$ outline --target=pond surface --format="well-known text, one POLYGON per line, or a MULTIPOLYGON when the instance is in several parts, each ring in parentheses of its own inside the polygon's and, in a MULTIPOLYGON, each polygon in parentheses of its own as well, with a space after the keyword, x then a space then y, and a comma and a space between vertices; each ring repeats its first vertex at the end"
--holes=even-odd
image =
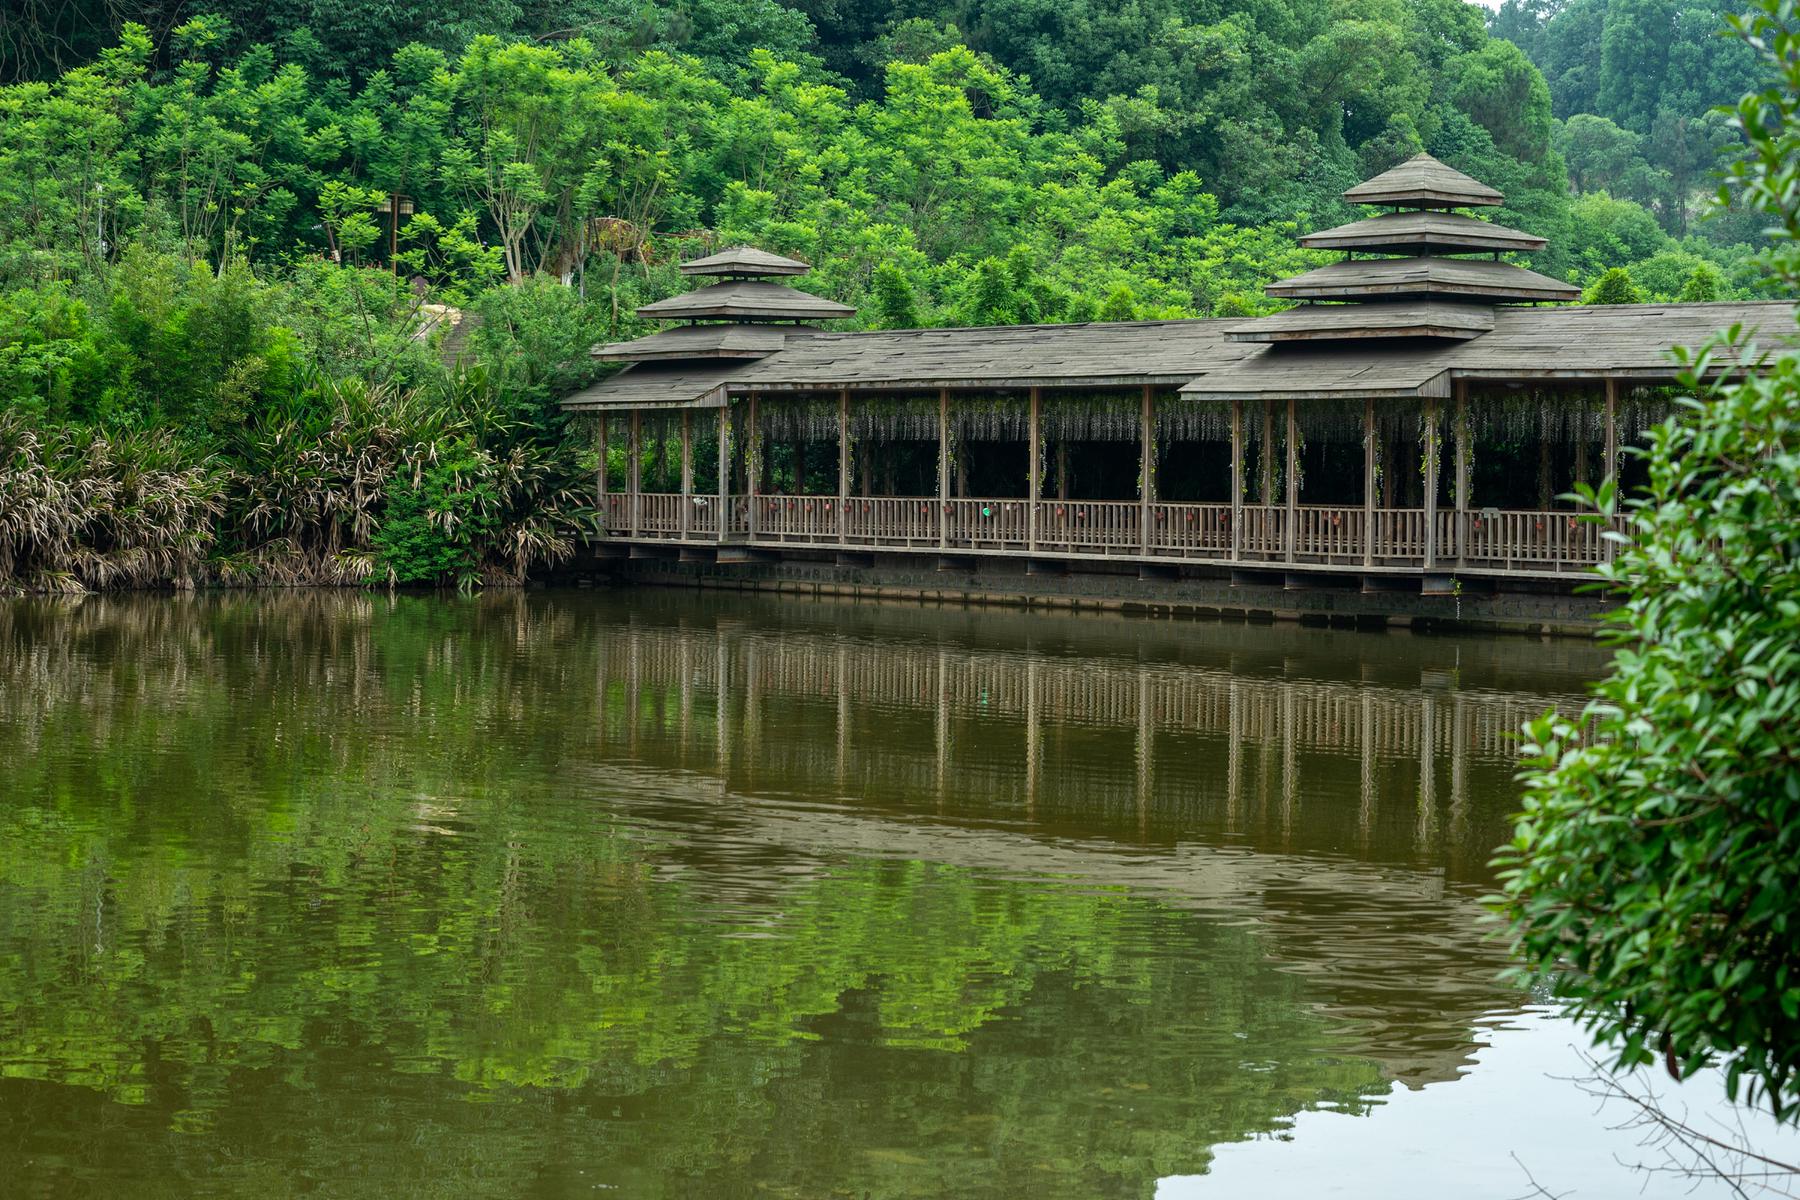
POLYGON ((569 591, 445 598, 312 594, 21 602, 0 607, 0 1185, 8 1195, 856 1197, 1516 1196, 1579 1181, 1579 1196, 1636 1195, 1644 1180, 1614 1163, 1607 1118, 1553 1071, 1580 1074, 1570 1026, 1506 984, 1478 905, 1512 804, 1512 730, 1549 704, 1573 705, 1605 660, 1591 644, 720 597, 569 591))

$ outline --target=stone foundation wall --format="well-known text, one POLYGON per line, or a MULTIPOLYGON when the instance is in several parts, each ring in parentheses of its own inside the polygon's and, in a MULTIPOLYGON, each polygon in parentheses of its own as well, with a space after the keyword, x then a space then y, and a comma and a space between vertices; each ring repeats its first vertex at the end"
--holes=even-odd
POLYGON ((742 561, 711 561, 708 555, 643 554, 639 557, 588 556, 570 565, 565 577, 636 586, 694 587, 946 603, 1107 609, 1167 616, 1504 630, 1540 634, 1591 635, 1609 603, 1597 596, 1573 593, 1572 585, 1519 581, 1511 586, 1484 581, 1449 582, 1450 594, 1422 594, 1417 581, 1355 575, 1287 575, 1279 570, 1247 572, 1197 568, 1140 573, 1133 563, 1046 562, 954 556, 939 560, 928 554, 873 554, 842 561, 835 555, 757 553, 742 561))

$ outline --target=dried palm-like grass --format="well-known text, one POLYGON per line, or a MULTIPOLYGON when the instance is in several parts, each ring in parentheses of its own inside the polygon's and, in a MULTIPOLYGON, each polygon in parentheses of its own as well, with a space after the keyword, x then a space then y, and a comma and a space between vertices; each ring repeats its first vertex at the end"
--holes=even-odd
POLYGON ((217 458, 197 455, 166 432, 109 432, 92 428, 34 427, 13 414, 0 414, 0 592, 78 592, 103 588, 159 586, 191 587, 203 580, 206 557, 224 510, 228 471, 217 458))

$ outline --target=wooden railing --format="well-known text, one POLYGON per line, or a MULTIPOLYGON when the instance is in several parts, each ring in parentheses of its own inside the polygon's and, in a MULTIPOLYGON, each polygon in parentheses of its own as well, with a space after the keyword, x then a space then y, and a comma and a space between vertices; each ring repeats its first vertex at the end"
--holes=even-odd
POLYGON ((1231 526, 1231 506, 1227 504, 1200 504, 1154 503, 1150 506, 1151 525, 1150 534, 1151 552, 1173 554, 1189 557, 1229 558, 1232 549, 1231 526))
POLYGON ((1440 552, 1440 557, 1455 557, 1466 563, 1505 568, 1586 568, 1601 562, 1604 554, 1603 525, 1583 519, 1574 512, 1481 509, 1445 514, 1443 538, 1450 550, 1440 552))
POLYGON ((1039 509, 1037 548, 1047 550, 1126 552, 1142 549, 1142 509, 1138 502, 1053 500, 1042 500, 1039 509))
POLYGON ((1342 563, 1362 563, 1365 551, 1365 512, 1360 506, 1301 506, 1296 509, 1296 530, 1294 550, 1296 561, 1342 563))
MULTIPOLYGON (((1293 546, 1287 541, 1287 510, 1280 506, 1244 505, 1239 509, 1235 556, 1231 505, 1040 499, 1034 541, 1030 502, 1022 498, 855 497, 774 495, 729 497, 725 502, 726 539, 853 547, 946 548, 981 551, 1201 559, 1256 564, 1294 563, 1313 566, 1423 567, 1426 555, 1425 510, 1303 505, 1294 510, 1293 546)), ((1605 560, 1604 527, 1567 511, 1477 509, 1436 513, 1435 560, 1438 566, 1574 574, 1605 560)), ((614 536, 663 541, 718 541, 722 502, 714 495, 607 493, 600 506, 605 528, 614 536)))
POLYGON ((947 502, 947 539, 950 546, 975 549, 1021 549, 1027 547, 1029 534, 1029 502, 1023 499, 954 499, 947 502))
POLYGON ((1247 506, 1241 509, 1243 528, 1239 549, 1240 557, 1246 559, 1275 561, 1285 558, 1285 538, 1286 512, 1284 508, 1275 506, 1247 506))
POLYGON ((816 542, 837 540, 839 535, 839 503, 836 497, 820 496, 760 496, 755 499, 758 537, 786 541, 816 542))
POLYGON ((939 501, 934 497, 881 497, 861 498, 851 497, 846 517, 846 539, 850 544, 914 546, 936 545, 939 537, 939 501))
MULTIPOLYGON (((1388 562, 1394 565, 1422 565, 1425 557, 1425 514, 1423 509, 1375 509, 1372 556, 1376 563, 1388 562)), ((1443 558, 1443 550, 1440 545, 1438 557, 1443 558)))

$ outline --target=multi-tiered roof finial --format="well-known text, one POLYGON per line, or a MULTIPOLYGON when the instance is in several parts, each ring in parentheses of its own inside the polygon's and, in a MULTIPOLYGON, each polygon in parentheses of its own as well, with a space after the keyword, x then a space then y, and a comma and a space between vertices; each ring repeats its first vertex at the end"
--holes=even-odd
POLYGON ((1408 338, 1469 339, 1494 328, 1494 304, 1575 300, 1580 292, 1569 284, 1499 260, 1503 252, 1533 252, 1545 246, 1543 238, 1449 211, 1454 208, 1500 205, 1501 193, 1425 154, 1420 154, 1342 194, 1351 203, 1391 206, 1394 211, 1299 238, 1306 248, 1345 251, 1344 260, 1267 286, 1267 295, 1308 303, 1229 331, 1230 339, 1247 342, 1332 341, 1408 338), (1492 256, 1491 261, 1450 256, 1478 253, 1492 256), (1396 256, 1358 259, 1358 253, 1396 256))
POLYGON ((803 275, 810 269, 807 263, 747 246, 736 246, 681 265, 683 275, 724 280, 636 309, 640 317, 694 322, 631 341, 596 347, 592 354, 603 361, 633 362, 711 359, 758 359, 780 350, 791 333, 817 331, 801 322, 854 316, 855 309, 779 283, 768 282, 766 277, 803 275))

